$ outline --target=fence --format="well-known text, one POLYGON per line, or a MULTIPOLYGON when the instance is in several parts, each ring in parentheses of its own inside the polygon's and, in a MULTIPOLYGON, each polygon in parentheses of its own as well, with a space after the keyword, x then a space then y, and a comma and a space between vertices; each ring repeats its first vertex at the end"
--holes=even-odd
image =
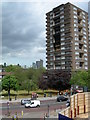
POLYGON ((64 115, 70 118, 74 118, 81 114, 88 113, 90 113, 90 92, 85 92, 83 93, 79 93, 74 95, 70 97, 70 107, 69 107, 64 110, 59 113, 63 115, 64 115))

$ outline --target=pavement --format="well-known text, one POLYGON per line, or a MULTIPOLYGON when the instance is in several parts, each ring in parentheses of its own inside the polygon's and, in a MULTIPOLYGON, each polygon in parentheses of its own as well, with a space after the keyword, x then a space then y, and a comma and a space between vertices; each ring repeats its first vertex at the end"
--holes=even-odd
MULTIPOLYGON (((0 99, 0 102, 1 104, 4 103, 10 102, 8 103, 17 102, 21 102, 21 99, 24 99, 22 98, 20 99, 15 99, 17 100, 13 99, 10 101, 6 99, 0 99)), ((42 101, 47 100, 52 100, 57 98, 57 96, 52 96, 54 97, 40 97, 36 99, 42 101)), ((24 98, 27 99, 31 99, 29 98, 24 98)))

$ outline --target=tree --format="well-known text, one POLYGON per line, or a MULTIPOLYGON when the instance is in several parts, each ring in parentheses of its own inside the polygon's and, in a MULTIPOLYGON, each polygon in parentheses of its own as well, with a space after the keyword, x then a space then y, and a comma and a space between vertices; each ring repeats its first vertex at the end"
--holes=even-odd
POLYGON ((88 89, 90 92, 90 68, 88 71, 88 78, 87 83, 88 89))
POLYGON ((70 84, 72 84, 82 86, 88 86, 88 72, 86 71, 76 71, 78 72, 74 72, 71 77, 70 84))
POLYGON ((6 90, 7 92, 8 90, 9 101, 10 99, 10 91, 11 89, 16 91, 17 90, 18 90, 17 78, 16 80, 15 76, 11 75, 8 75, 6 76, 2 79, 2 89, 6 90))
POLYGON ((58 91, 70 88, 69 79, 70 81, 70 74, 66 72, 59 70, 52 70, 50 71, 46 71, 41 78, 41 80, 39 82, 39 88, 44 89, 49 89, 47 88, 51 89, 60 90, 58 91))

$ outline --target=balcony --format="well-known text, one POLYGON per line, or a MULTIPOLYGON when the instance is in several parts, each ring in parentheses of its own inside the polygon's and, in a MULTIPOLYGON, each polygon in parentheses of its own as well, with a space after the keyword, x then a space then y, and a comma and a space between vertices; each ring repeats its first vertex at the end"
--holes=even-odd
POLYGON ((84 41, 83 40, 79 40, 80 45, 81 44, 84 44, 84 41))
POLYGON ((79 49, 80 54, 81 53, 84 53, 84 49, 79 49))
POLYGON ((79 15, 78 18, 80 20, 84 19, 83 18, 82 15, 79 15))
POLYGON ((78 23, 78 28, 82 28, 83 26, 83 25, 78 23))
POLYGON ((60 18, 60 14, 56 14, 58 15, 54 15, 53 18, 55 20, 60 18))
POLYGON ((82 37, 83 37, 83 33, 81 32, 79 32, 79 36, 82 37))
POLYGON ((83 63, 84 61, 84 57, 80 58, 79 56, 79 62, 83 63))
POLYGON ((53 26, 54 28, 60 25, 60 22, 56 22, 58 23, 54 23, 53 26))

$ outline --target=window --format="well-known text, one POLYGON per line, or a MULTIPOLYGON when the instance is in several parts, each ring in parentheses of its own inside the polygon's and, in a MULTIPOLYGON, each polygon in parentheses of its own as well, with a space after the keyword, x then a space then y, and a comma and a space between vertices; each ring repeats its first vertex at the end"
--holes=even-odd
POLYGON ((61 45, 65 45, 65 42, 62 42, 61 45))
POLYGON ((65 50, 65 47, 61 47, 61 50, 65 50))
POLYGON ((63 37, 62 36, 61 41, 66 39, 63 37))
POLYGON ((50 52, 53 52, 53 50, 50 50, 50 52))
POLYGON ((76 65, 79 65, 79 62, 76 62, 76 65))
POLYGON ((85 56, 87 56, 86 52, 84 55, 85 56))
POLYGON ((86 31, 86 28, 83 28, 84 31, 86 31))
POLYGON ((56 60, 60 60, 59 56, 58 58, 57 56, 56 60))
POLYGON ((77 19, 77 16, 75 14, 74 17, 75 18, 77 19))
POLYGON ((52 41, 49 42, 52 43, 52 41))
POLYGON ((66 52, 61 52, 61 55, 64 55, 65 53, 66 52))
POLYGON ((61 59, 65 59, 65 57, 61 57, 61 59))
POLYGON ((82 21, 85 23, 86 21, 83 19, 82 21))
POLYGON ((86 27, 86 24, 83 23, 83 26, 86 27))
POLYGON ((75 50, 78 50, 80 48, 77 46, 76 45, 75 50))
POLYGON ((75 37, 75 41, 78 41, 78 37, 75 37))
POLYGON ((65 8, 61 7, 60 10, 63 10, 65 8))
POLYGON ((65 67, 62 67, 62 69, 65 69, 65 67))
POLYGON ((63 28, 59 30, 61 31, 62 32, 66 29, 63 28))
POLYGON ((50 56, 53 56, 53 54, 50 54, 50 56))
POLYGON ((64 11, 61 11, 60 14, 64 14, 64 11))
POLYGON ((84 52, 87 52, 87 49, 84 49, 84 52))
POLYGON ((62 33, 61 32, 61 36, 64 36, 66 34, 62 33))
POLYGON ((54 15, 52 14, 54 13, 50 12, 50 16, 54 15))
POLYGON ((78 28, 74 28, 74 31, 78 31, 78 28))
POLYGON ((78 20, 76 19, 74 19, 74 23, 78 23, 78 20))
POLYGON ((83 63, 86 65, 88 65, 88 62, 83 63))
POLYGON ((79 59, 79 56, 76 56, 75 58, 76 60, 79 59))
POLYGON ((79 45, 79 43, 77 42, 75 42, 75 45, 79 45))
POLYGON ((50 64, 51 65, 53 65, 52 61, 50 64))
POLYGON ((50 47, 53 47, 53 45, 50 45, 50 47))
POLYGON ((86 39, 85 41, 84 39, 84 43, 87 43, 86 39))
POLYGON ((86 35, 86 32, 84 32, 82 33, 86 35))
POLYGON ((60 20, 60 23, 63 23, 64 21, 64 19, 60 20))
POLYGON ((73 7, 73 10, 77 10, 77 8, 75 7, 73 7))
POLYGON ((89 59, 85 58, 83 58, 87 61, 89 59))
POLYGON ((61 64, 65 64, 65 62, 61 62, 61 64))
POLYGON ((50 32, 52 32, 52 28, 51 27, 50 32))
POLYGON ((77 24, 74 24, 74 27, 78 27, 77 24))
POLYGON ((50 39, 52 39, 52 36, 50 36, 50 39))
POLYGON ((85 15, 84 17, 83 15, 83 19, 86 19, 85 15))
POLYGON ((75 52, 76 55, 79 55, 79 52, 75 52))
POLYGON ((77 15, 77 12, 75 11, 72 12, 77 15))
POLYGON ((63 24, 59 27, 64 27, 64 24, 63 24))
POLYGON ((83 15, 85 15, 85 12, 82 12, 83 15))
POLYGON ((60 19, 64 18, 64 16, 61 16, 60 19))
POLYGON ((76 33, 73 35, 78 36, 78 34, 76 33))
POLYGON ((83 38, 86 39, 86 36, 84 34, 83 38))
POLYGON ((85 69, 88 69, 88 67, 85 67, 85 69))
POLYGON ((84 48, 85 46, 87 49, 87 45, 84 44, 84 48))
POLYGON ((54 60, 52 59, 54 58, 50 58, 50 61, 54 60))

